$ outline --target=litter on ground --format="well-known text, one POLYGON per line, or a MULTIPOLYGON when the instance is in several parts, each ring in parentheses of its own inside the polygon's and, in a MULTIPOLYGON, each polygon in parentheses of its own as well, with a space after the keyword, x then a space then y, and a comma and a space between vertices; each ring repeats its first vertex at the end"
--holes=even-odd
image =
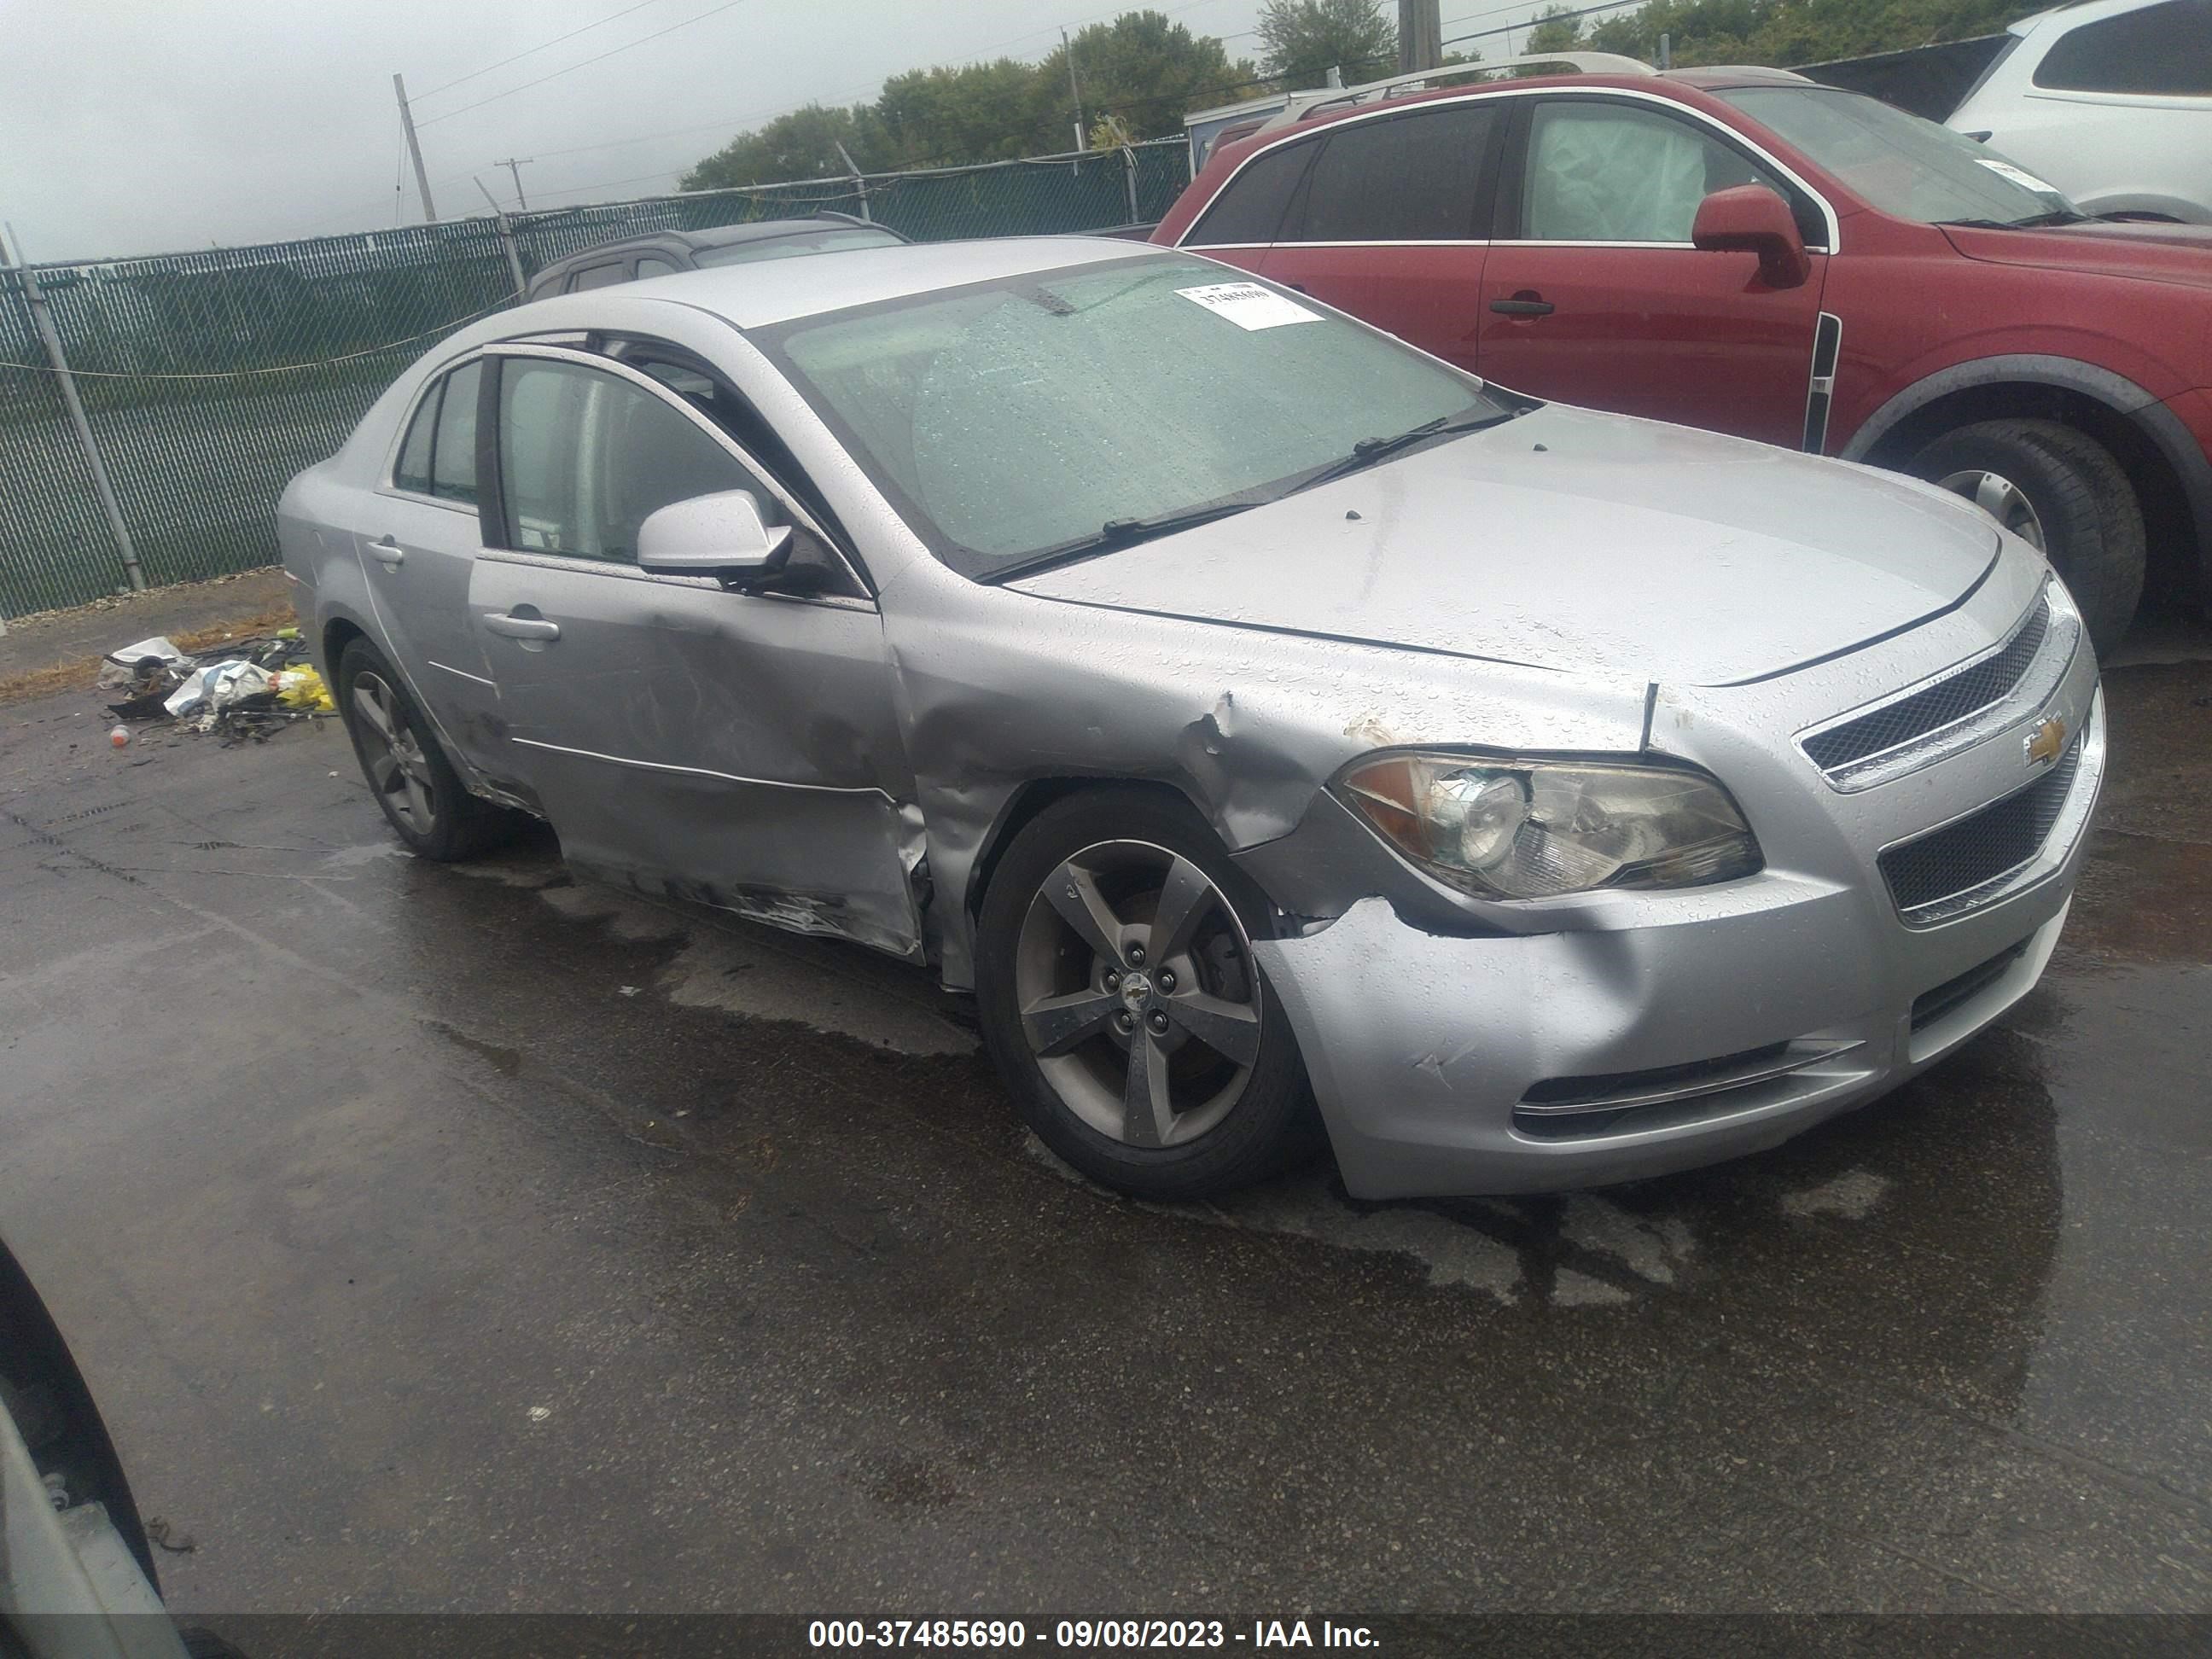
POLYGON ((196 653, 184 652, 165 636, 145 639, 103 656, 96 683, 102 691, 118 697, 106 707, 122 722, 111 735, 118 749, 131 741, 130 722, 164 725, 173 730, 196 733, 215 732, 224 744, 264 740, 275 732, 296 722, 327 717, 336 711, 329 690, 310 662, 298 629, 287 628, 196 653))

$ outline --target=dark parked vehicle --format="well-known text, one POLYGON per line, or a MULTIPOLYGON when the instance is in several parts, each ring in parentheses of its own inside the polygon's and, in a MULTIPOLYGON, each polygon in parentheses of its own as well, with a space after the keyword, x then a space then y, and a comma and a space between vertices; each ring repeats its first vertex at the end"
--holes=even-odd
POLYGON ((671 230, 642 234, 599 245, 549 264, 530 282, 526 298, 532 300, 696 270, 857 248, 901 245, 909 240, 885 227, 846 215, 829 211, 803 218, 762 221, 697 231, 671 230))
POLYGON ((1337 306, 1485 379, 1535 396, 1695 426, 1899 470, 1964 495, 2050 556, 2104 647, 2124 630, 2145 583, 2147 550, 2170 557, 2173 580, 2212 562, 2212 227, 2102 220, 1975 140, 1864 97, 1769 68, 1704 68, 1658 73, 1627 60, 1583 58, 1589 73, 1424 91, 1383 83, 1298 99, 1250 136, 1220 147, 1162 222, 1154 240, 1218 258, 1337 306))
POLYGON ((204 1630, 178 1631, 164 1613, 149 1539, 106 1427, 62 1334, 4 1241, 0 1241, 0 1656, 29 1659, 242 1659, 234 1647, 204 1630))

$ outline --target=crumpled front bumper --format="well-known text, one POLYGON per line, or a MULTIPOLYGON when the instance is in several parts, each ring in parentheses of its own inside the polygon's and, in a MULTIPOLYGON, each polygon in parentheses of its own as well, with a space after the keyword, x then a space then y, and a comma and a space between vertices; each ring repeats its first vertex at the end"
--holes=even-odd
POLYGON ((1366 898, 1320 930, 1254 946, 1295 1028, 1348 1191, 1360 1198, 1523 1193, 1596 1186, 1692 1168, 1769 1147, 1890 1090, 1974 1034, 2035 985, 2062 929, 2105 767, 2102 699, 2097 701, 2067 802, 2035 865, 2005 898, 1935 928, 1906 928, 1881 885, 1770 872, 1718 887, 1674 893, 1626 894, 1577 930, 1513 936, 1449 936, 1409 925, 1386 898, 1366 898), (1559 1079, 1616 1079, 1632 1098, 1638 1073, 1651 1078, 1644 1092, 1679 1097, 1626 1113, 1596 1133, 1531 1134, 1515 1121, 1527 1097, 1557 1098, 1559 1079), (1771 1052, 1779 1044, 1796 1067, 1736 1086, 1680 1096, 1685 1070, 1723 1057, 1771 1052))

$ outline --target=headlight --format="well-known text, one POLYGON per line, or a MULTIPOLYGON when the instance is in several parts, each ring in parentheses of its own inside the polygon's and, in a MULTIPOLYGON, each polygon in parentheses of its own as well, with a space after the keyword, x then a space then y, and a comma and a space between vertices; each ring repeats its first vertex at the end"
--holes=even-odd
POLYGON ((1595 889, 1657 889, 1707 884, 1755 872, 1763 864, 1757 842, 1726 790, 1703 774, 1669 767, 1553 762, 1491 762, 1439 754, 1390 753, 1358 762, 1340 776, 1336 792, 1403 855, 1436 878, 1481 897, 1538 899, 1595 889))

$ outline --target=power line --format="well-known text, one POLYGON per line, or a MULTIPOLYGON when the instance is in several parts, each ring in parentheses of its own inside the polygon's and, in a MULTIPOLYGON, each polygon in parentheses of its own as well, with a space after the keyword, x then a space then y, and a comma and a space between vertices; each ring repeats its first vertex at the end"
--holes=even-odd
MULTIPOLYGON (((1571 10, 1552 12, 1548 16, 1533 16, 1522 23, 1508 25, 1449 38, 1440 43, 1446 46, 1504 34, 1509 34, 1548 21, 1565 21, 1602 13, 1643 7, 1647 0, 1605 0, 1605 3, 1571 10)), ((1496 15, 1495 12, 1480 15, 1496 15)), ((1457 21, 1474 21, 1469 18, 1457 21)))
POLYGON ((541 202, 563 197, 617 188, 623 185, 679 176, 690 169, 687 167, 586 185, 540 191, 541 202))
MULTIPOLYGON (((794 104, 738 114, 716 119, 623 138, 538 152, 539 161, 651 142, 662 138, 685 136, 698 132, 747 129, 750 125, 816 104, 839 104, 878 90, 889 75, 880 76, 870 86, 854 88, 844 92, 812 97, 794 104)), ((732 8, 743 0, 730 0, 728 3, 693 18, 615 48, 588 59, 471 104, 418 122, 418 126, 426 126, 520 92, 625 51, 631 46, 641 45, 732 8)), ((1001 48, 1041 35, 1054 33, 1064 27, 1078 27, 1122 15, 1128 9, 1124 5, 1109 11, 1059 24, 1048 25, 992 43, 950 64, 929 66, 957 69, 980 63, 1001 48)), ((504 60, 419 95, 414 101, 446 89, 549 46, 627 15, 657 0, 639 0, 639 3, 594 23, 504 60)), ((688 167, 592 185, 581 185, 541 192, 541 199, 584 192, 658 178, 676 176, 689 170, 688 167)), ((1254 82, 1237 82, 1222 88, 1199 88, 1174 96, 1198 97, 1280 77, 1258 76, 1254 82)), ((1164 15, 1173 16, 1215 3, 1218 0, 1185 0, 1185 3, 1167 9, 1164 15)), ((473 174, 461 172, 437 181, 436 188, 468 180, 473 174)), ((1127 110, 1157 102, 1172 101, 1172 98, 1139 100, 1113 107, 1127 110)), ((1239 35, 1212 37, 1225 40, 1239 35)), ((1246 30, 1239 34, 1249 34, 1255 31, 1246 30)))
POLYGON ((602 27, 652 4, 659 3, 659 0, 637 0, 637 3, 603 18, 451 81, 417 95, 416 101, 432 96, 555 46, 602 27))
POLYGON ((649 42, 717 15, 744 3, 746 0, 726 0, 724 3, 688 19, 533 80, 429 118, 417 125, 425 127, 516 94, 649 42))
MULTIPOLYGON (((702 131, 726 129, 768 119, 814 105, 834 106, 880 89, 883 82, 905 71, 893 71, 878 78, 870 86, 856 87, 836 94, 820 94, 793 104, 629 137, 539 152, 540 159, 583 153, 702 131)), ((951 64, 927 67, 957 69, 979 63, 1000 48, 1064 28, 1073 28, 1123 15, 1128 9, 1126 4, 1111 11, 1035 29, 992 43, 951 64)), ((1187 0, 1186 3, 1168 9, 1164 15, 1171 16, 1212 3, 1218 0, 1187 0)), ((460 173, 441 183, 462 182, 471 175, 460 173)), ((1226 40, 1238 36, 1213 37, 1226 40)), ((457 110, 447 113, 457 114, 463 112, 457 110)))

